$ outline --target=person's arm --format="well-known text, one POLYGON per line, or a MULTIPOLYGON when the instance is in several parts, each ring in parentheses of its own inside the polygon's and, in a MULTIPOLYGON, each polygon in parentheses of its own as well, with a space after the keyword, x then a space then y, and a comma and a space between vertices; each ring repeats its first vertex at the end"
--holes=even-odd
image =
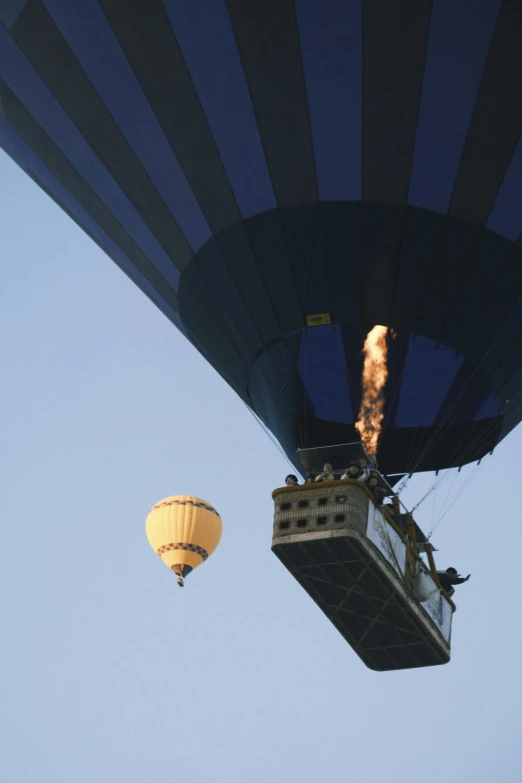
POLYGON ((443 581, 447 586, 452 585, 458 585, 468 581, 471 575, 470 574, 466 577, 460 577, 444 571, 438 572, 439 580, 443 585, 443 581))
POLYGON ((455 577, 453 582, 451 583, 456 585, 461 584, 469 580, 469 579, 471 575, 470 573, 467 577, 455 577))

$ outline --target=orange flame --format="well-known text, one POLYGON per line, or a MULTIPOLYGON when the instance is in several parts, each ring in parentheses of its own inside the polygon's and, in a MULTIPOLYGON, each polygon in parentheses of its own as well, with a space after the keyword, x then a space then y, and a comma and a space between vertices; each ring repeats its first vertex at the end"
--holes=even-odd
POLYGON ((383 390, 388 376, 387 361, 388 346, 386 341, 388 327, 377 325, 367 334, 363 350, 365 355, 362 378, 363 382, 363 396, 358 420, 354 427, 359 431, 362 443, 366 451, 370 456, 375 457, 382 429, 382 421, 384 417, 384 401, 383 390))

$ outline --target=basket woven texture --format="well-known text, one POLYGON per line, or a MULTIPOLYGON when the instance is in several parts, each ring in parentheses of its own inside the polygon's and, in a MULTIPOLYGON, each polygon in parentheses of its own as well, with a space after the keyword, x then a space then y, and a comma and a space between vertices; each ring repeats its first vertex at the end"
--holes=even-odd
POLYGON ((363 489, 352 484, 329 486, 326 481, 316 485, 307 485, 294 492, 281 492, 275 496, 275 506, 273 537, 277 538, 302 533, 343 529, 343 528, 356 529, 364 533, 367 527, 369 498, 363 489))

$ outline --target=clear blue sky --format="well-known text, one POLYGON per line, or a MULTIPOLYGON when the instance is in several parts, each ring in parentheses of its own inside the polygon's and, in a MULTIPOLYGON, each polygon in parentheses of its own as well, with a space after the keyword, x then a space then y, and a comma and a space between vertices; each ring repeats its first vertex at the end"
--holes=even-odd
MULTIPOLYGON (((288 466, 241 402, 197 352, 105 255, 2 153, 0 157, 1 478, 0 619, 0 783, 154 783, 165 780, 239 783, 343 781, 401 783, 492 783, 519 783, 522 779, 520 568, 520 430, 511 435, 484 464, 435 532, 439 566, 454 565, 473 578, 458 590, 451 664, 439 668, 382 674, 367 669, 271 552, 272 488, 281 484, 288 466), (213 503, 222 515, 225 535, 215 555, 188 579, 184 592, 150 549, 144 534, 145 515, 159 498, 176 493, 195 494, 213 503)), ((411 503, 423 494, 432 477, 413 480, 406 496, 411 503)), ((417 519, 429 530, 433 514, 432 495, 420 508, 417 519)), ((435 497, 440 509, 445 492, 443 487, 435 497)))

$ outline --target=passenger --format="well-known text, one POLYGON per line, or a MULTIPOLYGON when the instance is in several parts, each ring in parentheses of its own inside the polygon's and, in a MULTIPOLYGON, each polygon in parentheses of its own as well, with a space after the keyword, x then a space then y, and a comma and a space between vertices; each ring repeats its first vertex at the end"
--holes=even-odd
POLYGON ((285 482, 287 486, 293 486, 298 485, 298 481, 297 477, 293 474, 290 474, 286 477, 285 482))
POLYGON ((378 479, 376 475, 371 475, 368 479, 367 481, 367 485, 371 492, 373 492, 378 485, 378 479))
POLYGON ((443 571, 437 571, 438 578, 441 586, 450 597, 454 594, 454 585, 458 585, 468 581, 471 575, 470 574, 466 577, 461 577, 455 568, 450 567, 443 571))
POLYGON ((305 483, 308 484, 314 483, 314 474, 309 472, 306 477, 305 483))
POLYGON ((381 505, 386 497, 387 493, 386 489, 383 488, 379 486, 377 486, 373 491, 374 496, 378 504, 381 505))
POLYGON ((315 478, 315 482, 326 481, 333 481, 334 479, 332 467, 331 463, 325 463, 322 473, 321 473, 315 478))
POLYGON ((407 537, 408 533, 408 522, 407 518, 405 514, 396 514, 395 510, 392 504, 386 504, 383 506, 383 510, 388 512, 389 516, 391 520, 398 529, 403 537, 407 537))
POLYGON ((358 480, 365 482, 368 480, 370 474, 369 469, 365 460, 361 458, 358 463, 360 467, 361 471, 360 476, 359 474, 358 480))
POLYGON ((387 494, 386 490, 383 487, 379 486, 379 482, 378 477, 374 474, 372 474, 367 481, 367 485, 374 497, 377 504, 381 505, 383 501, 387 494))
POLYGON ((344 473, 341 476, 341 480, 350 479, 359 479, 363 471, 358 461, 352 461, 349 467, 344 469, 344 473))

